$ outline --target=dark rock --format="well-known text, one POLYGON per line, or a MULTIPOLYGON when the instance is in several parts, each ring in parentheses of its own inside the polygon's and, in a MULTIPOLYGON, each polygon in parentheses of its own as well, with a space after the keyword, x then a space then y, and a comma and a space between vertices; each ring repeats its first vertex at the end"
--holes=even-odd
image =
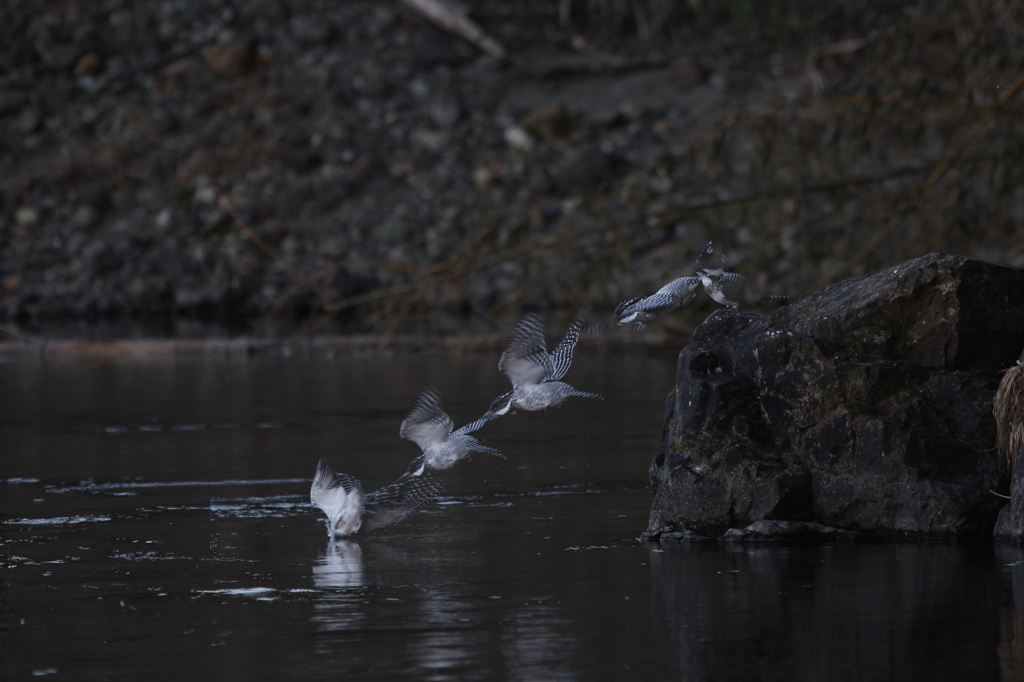
POLYGON ((710 542, 716 542, 715 538, 702 535, 689 530, 677 531, 669 531, 663 532, 659 531, 647 531, 641 535, 641 540, 680 542, 680 543, 691 542, 703 543, 710 542))
POLYGON ((24 108, 14 120, 10 126, 19 133, 26 134, 30 134, 36 132, 41 128, 43 117, 41 112, 35 107, 30 106, 24 108))
POLYGON ((848 280, 803 297, 767 317, 725 310, 714 313, 695 331, 693 342, 680 353, 676 388, 669 398, 662 450, 650 469, 655 495, 648 532, 692 532, 715 537, 762 520, 802 521, 877 535, 955 537, 991 535, 1002 500, 988 491, 1000 489, 991 406, 1000 370, 1012 364, 1024 346, 1024 271, 960 257, 931 254, 877 275, 848 280))
POLYGON ((94 52, 89 52, 78 59, 73 70, 73 76, 79 78, 87 75, 99 73, 103 67, 103 63, 101 57, 94 52))
POLYGON ((731 528, 720 539, 729 542, 757 542, 762 541, 775 542, 784 541, 829 540, 852 540, 856 538, 856 533, 811 522, 774 521, 763 520, 757 521, 742 529, 731 528))
POLYGON ((703 81, 704 77, 703 71, 698 63, 692 58, 687 57, 674 61, 671 65, 673 79, 679 84, 685 86, 691 86, 696 85, 703 81))
POLYGON ((1017 460, 1014 470, 1010 493, 1010 503, 1004 505, 999 514, 994 532, 996 538, 1010 541, 1019 544, 1024 543, 1024 463, 1021 459, 1024 448, 1023 446, 1017 454, 1017 460))
POLYGON ((230 29, 224 29, 219 35, 216 43, 205 47, 202 51, 202 55, 208 67, 216 74, 226 77, 232 77, 244 74, 254 65, 254 44, 248 37, 230 29))
POLYGON ((534 135, 548 141, 552 141, 566 137, 572 132, 573 124, 572 117, 564 104, 559 102, 535 110, 524 116, 521 123, 523 128, 534 135))
POLYGON ((303 173, 312 171, 319 167, 323 162, 323 156, 317 150, 311 149, 302 149, 294 151, 288 155, 287 160, 289 164, 293 169, 303 173))
POLYGON ((334 26, 322 16, 309 15, 293 16, 289 23, 292 35, 297 39, 308 44, 320 44, 328 42, 334 35, 334 26))
POLYGON ((55 38, 45 31, 36 38, 35 43, 36 50, 42 62, 48 67, 55 70, 64 70, 74 65, 79 56, 78 50, 74 45, 55 38))
POLYGON ((413 44, 417 64, 422 68, 431 68, 439 64, 455 65, 468 60, 474 56, 474 49, 462 41, 448 34, 428 26, 423 26, 416 32, 413 44))
POLYGON ((446 128, 453 126, 461 118, 462 112, 461 104, 457 95, 453 92, 446 90, 441 90, 433 95, 430 104, 430 117, 432 122, 439 127, 446 128))
POLYGON ((597 148, 588 146, 567 155, 563 162, 549 169, 549 175, 559 190, 566 194, 581 194, 588 191, 610 174, 612 166, 610 159, 597 148))
POLYGON ((17 90, 5 89, 0 89, 0 115, 11 113, 19 111, 26 104, 27 99, 23 93, 17 90))

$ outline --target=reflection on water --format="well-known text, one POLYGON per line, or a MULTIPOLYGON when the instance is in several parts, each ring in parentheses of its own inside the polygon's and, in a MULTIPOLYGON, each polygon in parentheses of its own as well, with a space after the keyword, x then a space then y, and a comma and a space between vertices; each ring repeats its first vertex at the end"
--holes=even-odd
POLYGON ((1017 548, 943 544, 786 546, 646 545, 634 540, 646 525, 650 502, 646 470, 659 445, 665 400, 674 372, 674 360, 583 355, 574 364, 569 378, 607 397, 605 403, 570 403, 557 411, 504 417, 478 431, 485 443, 504 450, 508 461, 481 456, 446 473, 448 496, 389 529, 359 535, 356 541, 327 541, 320 512, 308 504, 310 478, 319 457, 374 486, 392 482, 419 450, 397 437, 398 425, 423 387, 437 385, 457 423, 476 417, 505 384, 491 356, 357 355, 330 360, 260 359, 168 363, 0 365, 0 463, 6 624, 3 678, 106 679, 621 680, 707 680, 1024 679, 1024 552, 1017 548))
POLYGON ((555 681, 580 679, 570 662, 578 656, 576 637, 560 634, 571 630, 571 624, 565 614, 542 603, 524 605, 514 613, 503 637, 503 654, 513 672, 512 679, 521 680, 551 680, 555 681))
MULTIPOLYGON (((714 679, 735 675, 748 679, 810 680, 917 679, 942 680, 983 679, 1018 679, 1008 673, 1020 669, 1018 657, 1014 663, 998 651, 1005 626, 997 614, 1011 606, 1004 601, 1010 588, 1017 599, 1021 571, 1002 562, 1022 555, 1018 549, 924 543, 774 547, 761 545, 729 547, 673 546, 652 553, 653 586, 668 631, 674 671, 687 679, 714 679), (1012 574, 1012 588, 1005 580, 1012 574)), ((1020 611, 1016 611, 1012 639, 1019 643, 1020 611)))
POLYGON ((359 544, 346 540, 334 540, 329 542, 326 552, 312 567, 314 585, 320 589, 362 587, 364 583, 362 549, 359 544))

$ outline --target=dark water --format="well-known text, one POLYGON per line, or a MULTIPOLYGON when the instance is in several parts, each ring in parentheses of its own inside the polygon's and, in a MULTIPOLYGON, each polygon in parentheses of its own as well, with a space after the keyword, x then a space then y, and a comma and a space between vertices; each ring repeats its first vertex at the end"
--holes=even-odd
POLYGON ((651 498, 645 472, 658 447, 673 359, 581 355, 567 378, 581 389, 603 392, 606 402, 578 400, 548 414, 522 414, 491 422, 480 433, 486 444, 504 450, 507 462, 481 454, 448 473, 446 498, 397 527, 330 545, 318 511, 308 504, 309 481, 318 457, 363 480, 367 491, 392 481, 418 450, 397 436, 398 425, 423 387, 438 386, 457 425, 477 417, 506 386, 493 356, 354 354, 330 358, 252 358, 161 362, 34 362, 0 365, 0 489, 3 506, 3 670, 7 679, 137 680, 219 679, 530 680, 1024 680, 1024 554, 1013 548, 969 545, 664 546, 639 543, 651 498))

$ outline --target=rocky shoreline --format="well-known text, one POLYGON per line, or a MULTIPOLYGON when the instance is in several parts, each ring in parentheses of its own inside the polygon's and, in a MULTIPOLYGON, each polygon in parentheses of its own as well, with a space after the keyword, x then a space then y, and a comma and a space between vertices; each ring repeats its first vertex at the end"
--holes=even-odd
MULTIPOLYGON (((0 164, 0 317, 30 334, 55 319, 228 320, 249 333, 272 334, 297 325, 339 333, 494 332, 507 327, 523 309, 596 316, 683 273, 708 240, 761 290, 793 296, 936 249, 1022 265, 1024 253, 1016 233, 1024 210, 1024 156, 1007 23, 1021 14, 967 16, 938 1, 920 12, 883 3, 829 4, 792 22, 788 38, 770 24, 751 26, 681 8, 656 32, 626 22, 611 32, 577 3, 563 25, 558 2, 474 3, 472 17, 508 49, 503 62, 438 29, 397 1, 359 1, 334 5, 311 0, 173 3, 24 0, 0 12, 0 164)), ((670 330, 679 339, 713 309, 704 306, 670 330)))

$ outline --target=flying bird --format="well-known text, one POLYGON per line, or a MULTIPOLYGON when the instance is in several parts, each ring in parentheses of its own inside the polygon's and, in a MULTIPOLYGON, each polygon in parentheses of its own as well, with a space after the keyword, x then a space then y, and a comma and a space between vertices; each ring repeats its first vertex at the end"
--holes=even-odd
MULTIPOLYGON (((698 274, 679 278, 674 280, 648 296, 629 299, 618 304, 614 310, 612 322, 617 326, 633 323, 636 330, 641 330, 660 315, 689 304, 697 296, 701 282, 700 272, 705 259, 714 253, 713 243, 709 242, 700 252, 695 262, 698 274)), ((602 331, 608 326, 604 322, 589 326, 587 332, 594 333, 602 331)))
POLYGON ((368 494, 364 493, 360 480, 346 474, 332 472, 324 459, 320 459, 310 489, 310 501, 327 515, 326 523, 328 534, 332 540, 349 537, 362 529, 368 531, 394 524, 402 520, 418 508, 441 493, 444 487, 432 476, 422 476, 411 479, 402 479, 368 494))
POLYGON ((615 308, 614 315, 616 325, 635 323, 636 330, 641 330, 659 315, 688 304, 695 298, 702 281, 700 276, 690 276, 677 279, 664 286, 652 295, 627 300, 622 302, 615 308))
POLYGON ((603 399, 599 394, 580 391, 560 380, 571 366, 573 352, 581 331, 582 320, 574 320, 562 341, 553 352, 547 353, 543 327, 543 318, 535 314, 527 314, 519 321, 510 338, 508 346, 501 356, 498 367, 512 382, 513 390, 500 396, 493 401, 490 408, 481 419, 486 420, 520 410, 535 411, 559 406, 570 396, 603 399))
POLYGON ((739 300, 746 287, 747 278, 737 273, 727 272, 721 269, 699 269, 698 274, 706 292, 717 302, 736 311, 739 306, 739 300))
POLYGON ((415 405, 401 425, 399 433, 401 437, 415 442, 422 449, 422 454, 411 463, 405 476, 421 476, 426 469, 442 470, 450 468, 459 461, 468 458, 472 452, 482 452, 505 458, 498 450, 480 444, 477 439, 469 434, 481 428, 488 420, 482 418, 453 431, 454 422, 442 408, 441 396, 437 390, 430 388, 420 395, 415 405))

